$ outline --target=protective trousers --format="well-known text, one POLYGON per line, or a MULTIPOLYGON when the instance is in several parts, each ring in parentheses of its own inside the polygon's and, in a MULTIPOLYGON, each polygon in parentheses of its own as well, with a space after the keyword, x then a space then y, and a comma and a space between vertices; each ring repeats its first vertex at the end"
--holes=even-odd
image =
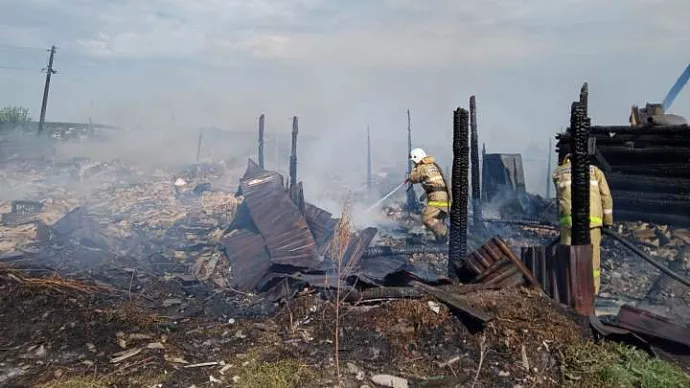
MULTIPOLYGON (((593 248, 592 259, 593 267, 594 271, 593 275, 594 277, 595 295, 598 295, 600 288, 600 282, 601 248, 602 235, 600 227, 595 227, 590 229, 590 234, 591 244, 593 248)), ((566 245, 571 245, 571 227, 562 225, 560 229, 561 235, 561 244, 566 245)))
POLYGON ((436 207, 432 206, 426 206, 423 212, 422 217, 422 221, 426 228, 433 232, 435 236, 440 237, 446 236, 448 233, 448 228, 444 221, 447 215, 447 211, 443 208, 436 207))

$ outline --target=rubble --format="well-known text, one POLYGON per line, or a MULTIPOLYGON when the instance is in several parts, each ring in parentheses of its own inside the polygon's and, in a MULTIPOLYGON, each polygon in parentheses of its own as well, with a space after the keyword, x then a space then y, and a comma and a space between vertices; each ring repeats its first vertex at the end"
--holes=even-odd
MULTIPOLYGON (((238 186, 229 184, 228 169, 220 167, 144 172, 125 166, 108 167, 83 179, 90 184, 88 195, 76 195, 78 187, 44 191, 29 199, 43 205, 13 212, 11 201, 2 204, 4 224, 0 265, 0 323, 7 331, 1 342, 6 351, 0 369, 0 386, 50 387, 54 381, 91 386, 124 386, 197 387, 213 384, 235 386, 406 386, 560 386, 569 380, 558 366, 563 355, 589 338, 577 315, 540 291, 536 278, 513 253, 521 246, 549 243, 555 231, 519 225, 487 225, 487 231, 468 234, 468 278, 465 284, 453 284, 447 277, 447 247, 416 245, 425 240, 407 233, 419 217, 388 208, 399 229, 367 228, 356 231, 349 227, 346 213, 339 219, 305 200, 299 183, 290 191, 279 174, 261 169, 251 160, 238 186), (340 350, 334 351, 334 332, 340 333, 340 350), (336 305, 347 318, 336 320, 336 305), (334 357, 340 357, 341 371, 336 370, 334 357)), ((643 249, 682 249, 686 230, 650 224, 641 229, 652 228, 659 245, 643 249)), ((606 262, 604 277, 623 270, 618 263, 606 262)), ((619 252, 617 243, 605 242, 605 250, 619 252)), ((633 224, 622 225, 624 235, 632 236, 633 224)), ((613 295, 616 288, 604 282, 604 289, 613 295)), ((49 173, 77 167, 54 167, 49 173)))

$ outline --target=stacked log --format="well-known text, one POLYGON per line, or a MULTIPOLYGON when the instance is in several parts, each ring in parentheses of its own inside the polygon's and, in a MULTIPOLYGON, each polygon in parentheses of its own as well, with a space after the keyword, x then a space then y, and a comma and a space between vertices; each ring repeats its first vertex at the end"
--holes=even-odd
MULTIPOLYGON (((661 224, 670 224, 682 226, 690 226, 690 127, 686 125, 680 126, 653 126, 638 128, 626 126, 591 126, 590 139, 595 139, 596 149, 593 162, 605 171, 614 199, 614 218, 618 220, 643 221, 661 224)), ((557 142, 557 151, 561 159, 569 151, 571 134, 569 130, 556 136, 557 142)))

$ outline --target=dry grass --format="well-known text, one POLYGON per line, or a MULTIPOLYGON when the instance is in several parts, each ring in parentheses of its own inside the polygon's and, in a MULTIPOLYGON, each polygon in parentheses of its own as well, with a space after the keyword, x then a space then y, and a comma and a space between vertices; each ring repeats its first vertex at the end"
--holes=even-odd
POLYGON ((340 347, 340 338, 343 301, 347 295, 343 293, 343 286, 344 282, 352 273, 353 269, 357 262, 352 260, 348 261, 347 252, 349 246, 355 236, 352 219, 351 206, 349 198, 344 204, 342 214, 340 220, 335 229, 334 234, 329 249, 329 255, 336 261, 336 273, 337 279, 335 301, 334 299, 335 311, 334 334, 334 356, 337 378, 338 376, 338 386, 341 386, 340 347))
POLYGON ((56 274, 50 277, 44 277, 40 278, 28 277, 22 270, 8 266, 0 265, 0 279, 10 283, 18 284, 25 287, 48 288, 57 291, 76 291, 84 293, 113 293, 117 290, 89 284, 82 282, 64 279, 56 274))
POLYGON ((115 386, 130 387, 155 388, 171 378, 171 376, 162 372, 155 372, 151 371, 136 375, 125 376, 103 375, 92 374, 62 377, 43 383, 36 385, 36 388, 110 388, 115 386))

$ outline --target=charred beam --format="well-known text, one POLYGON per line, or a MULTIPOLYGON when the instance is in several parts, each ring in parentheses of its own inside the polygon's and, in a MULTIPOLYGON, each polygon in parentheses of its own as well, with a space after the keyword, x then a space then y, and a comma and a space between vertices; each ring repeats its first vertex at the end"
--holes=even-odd
POLYGON ((579 102, 574 102, 571 107, 571 128, 575 129, 571 147, 573 151, 571 172, 572 176, 571 186, 572 200, 572 230, 572 245, 590 245, 590 222, 589 218, 590 208, 590 177, 588 147, 588 125, 579 102))
POLYGON ((471 162, 472 195, 473 213, 474 225, 477 226, 481 223, 482 215, 480 184, 479 152, 478 145, 477 119, 476 112, 476 96, 470 96, 470 118, 471 138, 470 142, 471 162))
MULTIPOLYGON (((620 173, 612 173, 607 176, 609 183, 614 190, 631 191, 639 191, 647 193, 658 193, 681 194, 690 195, 690 179, 686 179, 671 177, 666 177, 652 176, 651 171, 649 176, 644 176, 620 173)), ((659 166, 656 171, 661 172, 664 167, 659 166)))
POLYGON ((264 138, 265 134, 264 130, 265 120, 265 115, 261 114, 259 118, 258 139, 258 158, 259 166, 263 169, 265 169, 264 148, 264 138))
POLYGON ((584 117, 588 117, 588 84, 586 81, 581 88, 580 95, 579 104, 580 102, 580 108, 584 117))
POLYGON ((298 124, 298 117, 294 115, 292 122, 292 129, 291 150, 289 170, 290 180, 290 187, 297 185, 297 146, 298 124))
POLYGON ((196 162, 199 162, 201 153, 203 138, 203 130, 201 130, 199 134, 197 147, 196 158, 196 162))
POLYGON ((448 265, 449 277, 457 279, 457 271, 460 267, 462 262, 467 255, 468 204, 469 158, 469 138, 468 113, 466 109, 459 108, 454 111, 453 122, 453 154, 452 177, 452 196, 450 216, 449 260, 448 265))
MULTIPOLYGON (((409 158, 412 148, 411 125, 411 120, 410 111, 408 108, 407 113, 407 126, 408 142, 407 159, 408 166, 407 177, 409 177, 414 166, 413 162, 409 158)), ((406 207, 405 205, 407 211, 416 211, 418 207, 417 200, 415 196, 415 192, 413 188, 409 188, 406 192, 406 207)))

